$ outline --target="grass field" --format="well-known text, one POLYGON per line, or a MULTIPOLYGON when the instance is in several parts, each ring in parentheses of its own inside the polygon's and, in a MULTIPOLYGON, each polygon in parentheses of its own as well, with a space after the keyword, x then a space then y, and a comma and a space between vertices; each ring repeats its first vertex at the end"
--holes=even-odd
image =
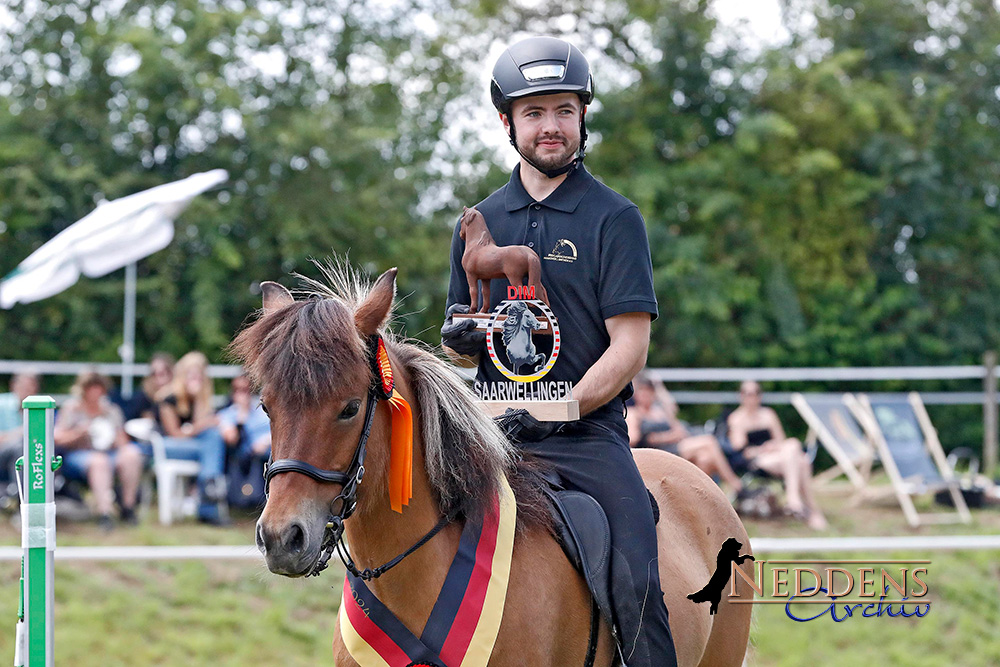
MULTIPOLYGON (((332 665, 330 646, 340 595, 340 569, 333 567, 319 579, 291 580, 270 575, 260 562, 65 562, 56 566, 56 663, 73 667, 229 665, 332 665)), ((758 558, 872 558, 931 559, 926 579, 934 606, 924 618, 850 618, 838 624, 826 617, 799 624, 786 617, 784 605, 755 605, 751 651, 746 664, 763 667, 780 666, 901 665, 918 667, 1000 665, 1000 562, 995 551, 847 554, 758 554, 758 558)), ((160 529, 150 517, 140 526, 103 535, 92 524, 61 522, 58 537, 59 545, 222 544, 248 545, 252 542, 253 520, 246 518, 223 530, 186 523, 160 529)), ((913 531, 906 527, 900 511, 891 505, 850 508, 843 488, 834 487, 822 493, 823 506, 830 509, 831 535, 1000 534, 1000 509, 976 510, 974 525, 936 526, 913 531)), ((11 562, 0 565, 0 621, 0 662, 10 664, 17 603, 18 565, 11 562)), ((747 524, 751 536, 804 536, 812 533, 793 522, 752 522, 747 524)), ((0 544, 19 545, 19 532, 5 520, 0 527, 0 544)))

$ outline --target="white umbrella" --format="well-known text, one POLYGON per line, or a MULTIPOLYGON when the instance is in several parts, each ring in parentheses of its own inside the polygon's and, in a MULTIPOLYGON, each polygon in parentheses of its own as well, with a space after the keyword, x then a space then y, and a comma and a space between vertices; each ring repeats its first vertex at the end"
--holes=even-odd
POLYGON ((19 303, 30 303, 59 293, 77 282, 81 273, 92 278, 99 277, 135 262, 167 246, 173 238, 174 230, 173 221, 197 195, 226 181, 229 177, 225 170, 217 169, 101 204, 91 213, 65 229, 19 264, 17 268, 0 282, 0 307, 8 309, 19 303))
POLYGON ((174 220, 196 196, 226 181, 229 173, 222 169, 216 169, 101 204, 91 213, 65 229, 30 255, 0 282, 0 307, 8 309, 19 303, 30 303, 55 295, 76 283, 81 273, 94 279, 126 266, 126 281, 124 339, 120 352, 125 365, 122 390, 125 396, 131 395, 134 356, 135 306, 135 262, 166 247, 174 236, 174 220))

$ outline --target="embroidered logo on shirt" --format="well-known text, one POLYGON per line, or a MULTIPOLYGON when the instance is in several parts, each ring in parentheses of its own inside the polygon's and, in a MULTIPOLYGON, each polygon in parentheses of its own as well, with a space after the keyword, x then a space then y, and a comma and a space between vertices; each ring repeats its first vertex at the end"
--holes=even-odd
POLYGON ((566 239, 559 239, 550 253, 543 258, 549 260, 565 262, 574 262, 578 256, 576 246, 570 241, 566 239))

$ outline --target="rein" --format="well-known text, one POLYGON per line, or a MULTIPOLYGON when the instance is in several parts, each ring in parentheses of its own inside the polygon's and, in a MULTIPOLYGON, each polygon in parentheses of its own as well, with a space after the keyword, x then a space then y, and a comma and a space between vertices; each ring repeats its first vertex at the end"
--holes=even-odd
POLYGON ((380 400, 388 400, 392 394, 392 384, 386 385, 382 378, 378 365, 378 350, 382 338, 375 333, 368 340, 370 359, 374 373, 373 381, 369 387, 363 428, 351 462, 346 471, 328 470, 319 468, 307 462, 296 459, 268 460, 264 470, 265 498, 269 495, 270 480, 278 474, 294 472, 307 476, 319 482, 342 485, 341 491, 331 503, 319 557, 316 563, 306 576, 318 576, 327 566, 335 550, 350 574, 367 581, 378 578, 429 541, 445 526, 453 520, 454 516, 443 516, 434 527, 412 546, 383 565, 359 571, 343 542, 345 520, 353 514, 357 505, 357 492, 365 474, 364 459, 377 405, 380 400))

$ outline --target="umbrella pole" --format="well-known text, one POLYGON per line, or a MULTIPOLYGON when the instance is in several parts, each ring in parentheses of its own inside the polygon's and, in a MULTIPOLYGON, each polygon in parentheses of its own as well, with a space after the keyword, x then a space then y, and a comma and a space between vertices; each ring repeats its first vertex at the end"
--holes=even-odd
POLYGON ((134 365, 135 357, 135 343, 137 272, 136 262, 132 262, 125 267, 125 290, 123 336, 123 343, 119 351, 123 364, 121 392, 123 398, 130 399, 133 392, 134 365))

